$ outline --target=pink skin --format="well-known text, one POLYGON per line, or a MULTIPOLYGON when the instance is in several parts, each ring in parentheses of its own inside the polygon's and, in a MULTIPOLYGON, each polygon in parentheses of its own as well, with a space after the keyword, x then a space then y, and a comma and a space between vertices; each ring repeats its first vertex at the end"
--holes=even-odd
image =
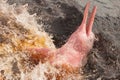
MULTIPOLYGON (((60 48, 59 48, 56 50, 55 51, 46 49, 47 51, 46 55, 47 54, 49 57, 49 53, 53 53, 54 55, 54 59, 53 57, 51 61, 50 59, 51 64, 56 65, 60 65, 65 64, 69 65, 73 67, 82 67, 85 63, 87 54, 90 50, 92 48, 95 37, 93 31, 92 33, 92 28, 96 12, 96 8, 97 8, 96 6, 94 7, 92 13, 91 12, 91 17, 89 19, 87 24, 88 10, 88 9, 90 5, 90 3, 87 3, 86 7, 85 8, 84 15, 82 23, 78 28, 70 37, 66 43, 60 48)), ((42 51, 42 49, 37 49, 37 53, 41 53, 42 51)))

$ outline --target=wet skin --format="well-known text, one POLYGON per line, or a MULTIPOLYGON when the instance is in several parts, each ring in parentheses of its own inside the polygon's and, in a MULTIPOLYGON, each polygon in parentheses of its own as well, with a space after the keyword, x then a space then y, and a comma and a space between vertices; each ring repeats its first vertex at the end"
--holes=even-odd
POLYGON ((88 53, 92 47, 94 42, 95 37, 93 31, 92 33, 92 28, 96 12, 97 7, 95 5, 94 7, 88 21, 87 22, 88 16, 88 9, 90 5, 89 1, 86 5, 84 13, 84 15, 82 23, 75 32, 71 35, 66 43, 60 48, 53 50, 52 50, 48 48, 36 48, 28 49, 32 52, 36 52, 31 56, 34 58, 43 58, 47 57, 48 58, 50 63, 53 65, 62 65, 64 64, 69 65, 73 67, 81 67, 85 64, 86 60, 86 57, 88 53))

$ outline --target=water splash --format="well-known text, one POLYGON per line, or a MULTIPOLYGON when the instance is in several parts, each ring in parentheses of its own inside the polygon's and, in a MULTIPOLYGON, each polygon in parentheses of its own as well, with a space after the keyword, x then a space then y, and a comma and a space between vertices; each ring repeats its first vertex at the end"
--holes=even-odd
POLYGON ((39 25, 36 20, 36 16, 35 14, 31 15, 28 13, 27 8, 27 4, 25 5, 17 6, 16 4, 10 5, 5 2, 8 0, 0 0, 0 76, 1 80, 2 78, 6 80, 10 79, 11 80, 15 79, 28 80, 47 80, 51 79, 52 80, 70 79, 80 80, 81 78, 81 76, 77 73, 74 74, 74 73, 67 74, 59 68, 58 70, 56 67, 50 65, 48 62, 44 63, 39 63, 37 66, 30 58, 29 53, 26 52, 27 47, 28 48, 32 48, 41 47, 41 48, 46 47, 52 49, 56 49, 53 43, 52 36, 50 36, 41 28, 44 26, 43 24, 39 25), (75 76, 77 75, 78 77, 75 76))

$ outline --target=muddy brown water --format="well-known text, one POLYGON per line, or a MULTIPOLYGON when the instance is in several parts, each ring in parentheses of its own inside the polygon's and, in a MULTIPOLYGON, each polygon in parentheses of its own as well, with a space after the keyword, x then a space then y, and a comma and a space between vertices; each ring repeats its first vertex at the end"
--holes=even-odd
MULTIPOLYGON (((87 63, 83 69, 84 73, 83 73, 86 77, 85 76, 85 80, 120 80, 120 16, 114 17, 108 15, 103 17, 96 15, 96 17, 94 23, 93 30, 96 36, 96 40, 94 44, 93 48, 89 54, 87 63)), ((83 17, 83 13, 84 7, 81 6, 74 2, 65 0, 24 0, 10 0, 8 1, 10 4, 17 3, 17 5, 24 4, 28 4, 29 11, 31 14, 36 13, 37 13, 37 20, 39 24, 42 23, 44 23, 44 28, 46 31, 54 36, 53 39, 55 40, 54 42, 57 47, 59 47, 64 44, 70 35, 76 30, 77 26, 79 26, 81 22, 83 17), (38 17, 41 16, 42 18, 42 19, 38 17)))

